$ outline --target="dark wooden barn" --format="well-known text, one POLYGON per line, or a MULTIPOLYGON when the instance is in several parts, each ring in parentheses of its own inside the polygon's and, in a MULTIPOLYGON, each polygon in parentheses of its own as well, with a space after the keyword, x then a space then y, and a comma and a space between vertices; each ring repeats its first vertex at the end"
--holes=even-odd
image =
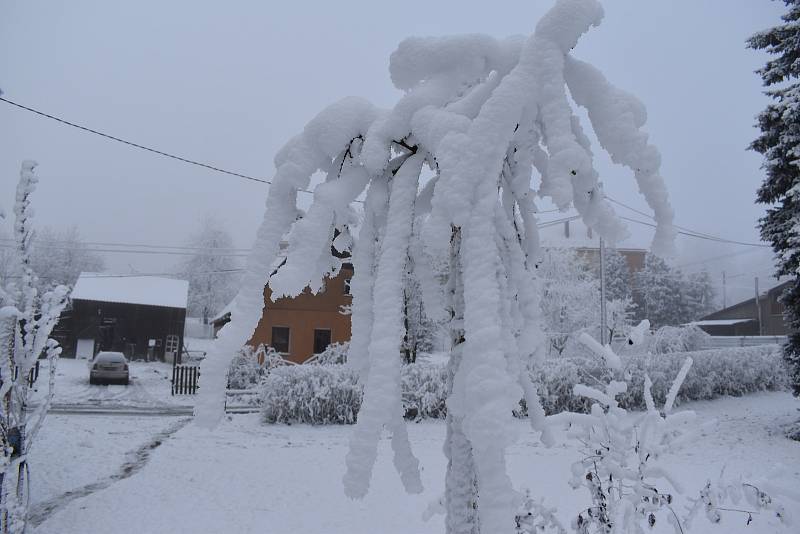
POLYGON ((102 350, 123 352, 129 359, 161 360, 171 362, 182 353, 188 289, 188 281, 146 276, 130 276, 83 273, 79 278, 72 293, 70 307, 63 315, 60 327, 61 337, 65 342, 63 356, 85 358, 90 358, 102 350))
POLYGON ((756 336, 760 335, 773 336, 783 336, 792 333, 784 317, 784 306, 780 301, 780 297, 791 281, 787 281, 780 284, 759 295, 758 303, 754 297, 710 314, 693 323, 711 335, 716 336, 756 336))

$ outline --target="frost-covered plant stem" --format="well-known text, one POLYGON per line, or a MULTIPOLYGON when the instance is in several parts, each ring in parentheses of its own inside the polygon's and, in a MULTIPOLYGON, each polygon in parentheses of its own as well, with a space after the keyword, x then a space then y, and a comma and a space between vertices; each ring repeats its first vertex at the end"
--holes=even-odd
POLYGON ((27 456, 36 436, 44 421, 53 395, 57 360, 61 350, 56 342, 49 337, 67 301, 67 288, 61 285, 39 297, 36 288, 37 278, 31 266, 32 214, 30 197, 38 180, 34 174, 35 162, 25 161, 22 165, 14 209, 15 217, 14 233, 16 253, 21 280, 19 286, 11 291, 2 290, 3 303, 0 312, 2 331, 0 338, 0 410, 0 447, 3 455, 0 462, 0 533, 19 533, 25 531, 27 518, 28 470, 27 456), (27 413, 31 391, 29 375, 37 360, 42 354, 46 355, 49 365, 48 393, 32 416, 27 413))

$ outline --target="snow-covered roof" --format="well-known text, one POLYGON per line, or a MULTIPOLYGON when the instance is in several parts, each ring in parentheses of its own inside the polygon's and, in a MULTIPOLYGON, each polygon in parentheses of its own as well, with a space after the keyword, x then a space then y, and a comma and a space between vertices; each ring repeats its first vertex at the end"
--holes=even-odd
POLYGON ((99 273, 81 273, 70 296, 74 300, 85 300, 158 306, 176 308, 186 308, 188 296, 188 281, 175 279, 149 276, 118 275, 99 273))
POLYGON ((753 318, 740 318, 738 319, 729 319, 707 320, 701 320, 692 322, 687 324, 698 326, 726 326, 749 322, 757 320, 753 318))

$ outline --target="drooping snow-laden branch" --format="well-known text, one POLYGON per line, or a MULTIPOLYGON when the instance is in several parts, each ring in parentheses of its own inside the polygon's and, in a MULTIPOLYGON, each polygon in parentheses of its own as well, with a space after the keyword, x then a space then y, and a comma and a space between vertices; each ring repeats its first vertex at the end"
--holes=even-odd
POLYGON ((542 353, 541 316, 535 266, 540 257, 535 201, 549 197, 562 209, 574 204, 586 223, 611 243, 623 238, 626 230, 604 197, 592 153, 568 95, 589 111, 592 126, 615 161, 633 168, 640 189, 654 210, 658 228, 653 246, 663 252, 671 248, 672 214, 658 170, 659 156, 640 129, 644 118, 639 102, 586 70, 570 55, 582 34, 600 22, 604 13, 597 0, 558 0, 530 37, 499 40, 483 35, 405 39, 390 58, 390 78, 405 94, 390 111, 378 109, 360 98, 346 98, 325 109, 279 152, 266 210, 231 317, 203 366, 203 381, 196 409, 198 423, 212 428, 223 415, 225 372, 231 357, 250 338, 263 311, 263 288, 269 282, 273 298, 297 295, 307 287, 318 291, 325 277, 337 273, 342 261, 330 252, 333 235, 359 230, 351 250, 354 269, 350 363, 360 370, 366 394, 347 458, 346 493, 356 497, 367 493, 382 429, 390 430, 396 465, 408 490, 420 490, 418 468, 402 424, 398 382, 402 339, 402 280, 409 257, 419 275, 426 306, 433 315, 450 318, 454 345, 448 425, 452 425, 451 468, 468 470, 447 480, 474 480, 474 491, 460 502, 478 511, 474 521, 447 521, 475 532, 512 532, 518 497, 505 470, 505 450, 514 440, 510 419, 520 397, 525 396, 535 428, 545 431, 536 393, 524 370, 542 353), (449 277, 460 282, 448 285, 457 294, 441 299, 421 264, 451 264, 449 277), (322 178, 304 215, 297 208, 297 190, 308 188, 315 174, 322 178), (356 199, 365 200, 360 218, 352 207, 356 199), (452 303, 464 302, 457 314, 452 303))

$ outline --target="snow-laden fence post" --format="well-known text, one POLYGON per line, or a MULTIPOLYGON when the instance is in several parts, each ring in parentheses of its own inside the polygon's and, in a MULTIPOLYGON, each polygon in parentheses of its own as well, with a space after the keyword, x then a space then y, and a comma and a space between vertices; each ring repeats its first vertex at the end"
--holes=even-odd
POLYGON ((324 278, 338 273, 342 260, 331 251, 331 243, 340 252, 352 250, 352 335, 348 364, 358 372, 365 393, 346 459, 345 492, 355 499, 367 494, 381 434, 388 429, 397 470, 408 492, 422 491, 419 470, 404 424, 400 380, 406 326, 403 313, 405 278, 416 276, 427 314, 449 322, 452 342, 448 372, 446 510, 447 534, 511 534, 520 499, 507 474, 505 452, 514 439, 512 415, 522 397, 544 442, 550 441, 536 389, 531 383, 527 368, 536 366, 544 344, 536 265, 540 258, 536 200, 549 197, 559 208, 575 207, 585 223, 612 245, 627 231, 606 199, 593 163, 592 149, 569 99, 586 108, 598 140, 614 161, 630 168, 657 221, 653 248, 663 253, 672 248, 672 211, 659 170, 660 156, 640 129, 647 115, 639 101, 609 84, 598 70, 571 57, 579 38, 603 18, 598 0, 557 0, 529 38, 496 39, 481 35, 405 39, 390 58, 390 72, 394 85, 405 93, 392 110, 382 110, 359 98, 346 98, 326 108, 277 154, 275 175, 266 204, 266 209, 229 322, 206 360, 196 411, 198 423, 213 427, 223 415, 225 372, 232 356, 249 340, 262 313, 264 285, 269 283, 273 299, 322 289, 324 278), (311 177, 320 171, 326 177, 314 188, 312 205, 298 218, 297 191, 310 188, 311 177), (433 273, 433 265, 448 265, 446 292, 433 273), (360 232, 354 241, 337 239, 357 226, 360 232), (285 262, 279 260, 280 242, 288 237, 285 262), (353 202, 364 199, 363 214, 356 213, 353 202))

